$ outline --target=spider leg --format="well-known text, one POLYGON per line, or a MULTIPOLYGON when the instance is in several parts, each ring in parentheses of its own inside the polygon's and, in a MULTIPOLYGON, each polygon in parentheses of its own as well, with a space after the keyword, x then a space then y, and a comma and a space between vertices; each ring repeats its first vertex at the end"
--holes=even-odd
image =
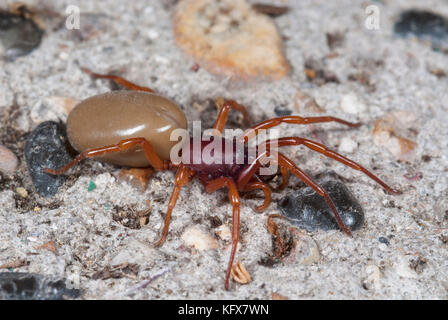
POLYGON ((344 231, 347 235, 351 236, 352 235, 350 231, 346 226, 342 220, 333 202, 327 192, 316 182, 309 176, 300 169, 289 159, 282 154, 278 152, 278 159, 279 165, 285 168, 304 182, 313 189, 321 196, 324 198, 327 204, 333 212, 340 229, 344 231))
POLYGON ((233 109, 242 112, 246 124, 250 125, 250 121, 245 107, 237 103, 236 101, 232 100, 225 100, 221 97, 216 100, 216 103, 220 110, 216 121, 213 128, 217 130, 222 133, 223 131, 228 118, 228 116, 230 109, 233 109))
POLYGON ((298 124, 310 124, 314 123, 335 122, 351 127, 358 127, 362 124, 349 122, 339 118, 330 116, 311 117, 289 116, 283 116, 285 117, 280 117, 266 120, 253 126, 246 131, 240 138, 246 142, 258 134, 259 130, 264 130, 280 125, 281 123, 298 124))
POLYGON ((69 169, 84 159, 87 158, 95 157, 111 153, 114 153, 124 151, 138 144, 144 151, 144 153, 148 161, 155 169, 160 170, 168 170, 171 166, 170 161, 163 161, 157 154, 154 150, 150 143, 144 138, 131 138, 120 141, 118 144, 97 148, 89 149, 77 155, 74 160, 73 160, 63 167, 59 169, 55 170, 47 168, 42 169, 44 172, 55 175, 59 175, 65 173, 69 169))
POLYGON ((282 167, 280 167, 280 172, 282 176, 282 182, 277 188, 278 191, 282 190, 288 185, 289 179, 289 172, 286 168, 282 167))
POLYGON ((194 174, 189 168, 182 164, 181 164, 176 174, 175 180, 175 184, 172 192, 168 206, 161 238, 159 240, 155 246, 161 246, 164 242, 168 233, 171 216, 173 210, 176 204, 181 188, 185 185, 189 183, 194 174))
POLYGON ((362 172, 370 178, 379 184, 387 191, 393 194, 400 194, 400 191, 392 188, 372 173, 357 163, 329 149, 324 145, 314 141, 308 139, 297 137, 287 137, 283 138, 280 138, 276 140, 266 140, 266 148, 269 149, 271 143, 275 142, 278 147, 284 146, 303 145, 312 150, 320 153, 341 163, 354 169, 362 172))
POLYGON ((91 70, 87 68, 81 67, 81 70, 88 74, 92 77, 95 78, 104 79, 108 79, 114 81, 115 83, 120 85, 130 90, 142 91, 154 93, 155 91, 149 88, 140 86, 133 83, 119 76, 114 75, 102 74, 95 73, 91 71, 91 70))
POLYGON ((233 207, 233 216, 232 239, 232 246, 231 253, 226 273, 225 282, 225 286, 226 290, 229 290, 229 282, 231 271, 238 242, 239 238, 240 207, 240 200, 237 188, 234 182, 231 178, 224 177, 213 180, 208 183, 206 187, 206 191, 210 193, 215 191, 223 187, 227 187, 229 194, 229 199, 233 207))
MULTIPOLYGON (((261 189, 264 193, 265 199, 262 205, 256 207, 255 210, 258 212, 264 211, 267 208, 271 202, 271 190, 267 184, 266 184, 261 181, 253 181, 246 184, 246 186, 240 191, 249 191, 261 189)), ((254 177, 256 176, 255 174, 254 177)))

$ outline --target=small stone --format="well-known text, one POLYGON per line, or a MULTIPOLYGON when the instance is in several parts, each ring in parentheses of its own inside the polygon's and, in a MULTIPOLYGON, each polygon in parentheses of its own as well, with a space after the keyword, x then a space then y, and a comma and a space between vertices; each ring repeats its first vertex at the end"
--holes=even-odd
POLYGON ((379 239, 379 243, 380 242, 384 244, 389 245, 390 243, 388 239, 384 237, 379 237, 378 241, 379 239))
POLYGON ((177 45, 193 56, 200 65, 212 73, 242 79, 258 78, 277 79, 284 77, 289 71, 289 66, 283 54, 282 39, 274 24, 268 16, 258 13, 244 0, 224 0, 219 2, 212 0, 185 0, 179 2, 174 11, 173 18, 174 32, 177 45))
POLYGON ((191 227, 186 230, 182 235, 182 239, 187 246, 193 247, 197 250, 205 250, 214 249, 218 248, 218 244, 215 238, 212 237, 197 227, 191 227))
POLYGON ((81 295, 81 291, 75 288, 71 288, 66 285, 70 280, 64 279, 51 278, 43 275, 33 273, 5 272, 0 274, 0 300, 61 300, 77 298, 81 295))
POLYGON ((323 113, 325 110, 317 103, 315 99, 300 91, 296 91, 296 94, 294 98, 294 106, 297 111, 304 113, 304 112, 319 113, 323 113))
POLYGON ((298 263, 301 265, 311 265, 319 262, 320 258, 320 253, 316 242, 310 236, 305 233, 298 230, 294 227, 290 227, 290 232, 294 239, 293 243, 294 243, 289 255, 283 260, 287 263, 298 263))
MULTIPOLYGON (((324 199, 309 187, 304 187, 285 197, 279 202, 278 206, 282 214, 294 225, 300 228, 306 229, 308 231, 340 229, 333 215, 332 211, 328 206, 324 199)), ((356 230, 360 228, 364 221, 364 213, 361 206, 354 196, 343 183, 336 178, 334 174, 326 174, 321 178, 316 181, 327 191, 344 223, 350 230, 356 230)))
POLYGON ((221 239, 225 241, 230 241, 232 238, 232 234, 230 229, 228 225, 223 224, 215 229, 215 234, 221 239))
POLYGON ((3 55, 7 60, 12 61, 18 57, 28 54, 40 45, 44 32, 32 19, 28 19, 24 14, 14 13, 0 10, 0 55, 3 55))
POLYGON ((394 31, 398 36, 405 37, 414 36, 421 40, 430 42, 432 47, 434 50, 448 52, 448 19, 445 17, 429 11, 412 9, 403 12, 394 26, 394 31))
POLYGON ((37 191, 41 196, 48 197, 55 195, 59 188, 67 178, 63 174, 59 176, 48 174, 41 170, 45 168, 58 169, 71 161, 71 157, 67 149, 68 141, 66 136, 65 129, 61 124, 50 121, 42 123, 33 130, 26 141, 25 148, 25 156, 28 169, 34 185, 37 191))
POLYGON ((18 160, 14 153, 7 148, 3 146, 0 145, 0 172, 1 172, 8 175, 13 175, 16 170, 18 166, 18 160))
POLYGON ((277 116, 288 116, 292 114, 292 111, 288 109, 282 107, 276 106, 278 107, 275 107, 274 111, 277 116))
POLYGON ((396 263, 394 263, 396 273, 401 277, 414 279, 418 277, 417 273, 413 270, 412 271, 411 266, 409 260, 404 256, 401 255, 397 257, 397 259, 396 263))
POLYGON ((271 296, 272 298, 272 300, 289 300, 289 298, 285 296, 279 294, 275 292, 272 292, 271 296))
POLYGON ((379 267, 375 265, 367 265, 365 269, 365 272, 366 276, 363 282, 363 285, 366 289, 377 288, 382 277, 382 275, 381 271, 379 267))
POLYGON ((403 160, 409 160, 415 157, 415 148, 417 147, 417 143, 403 136, 411 136, 416 135, 409 128, 412 122, 409 120, 412 116, 408 113, 404 115, 404 112, 395 112, 387 114, 375 122, 373 132, 373 140, 374 144, 380 147, 384 147, 396 158, 403 160))
POLYGON ((343 111, 350 114, 359 114, 363 112, 367 109, 365 104, 359 100, 359 99, 356 95, 352 94, 346 94, 342 97, 341 101, 340 106, 343 111))
POLYGON ((47 98, 46 97, 47 103, 51 106, 49 107, 59 108, 63 110, 65 114, 69 114, 73 109, 80 101, 76 99, 70 97, 58 96, 51 96, 47 98))
POLYGON ((16 188, 17 195, 18 194, 23 198, 24 198, 28 197, 28 193, 26 189, 22 187, 20 187, 16 188))
POLYGON ((352 139, 348 137, 345 137, 341 139, 341 142, 338 149, 339 149, 339 152, 344 153, 353 153, 353 152, 357 147, 358 146, 356 142, 352 139))

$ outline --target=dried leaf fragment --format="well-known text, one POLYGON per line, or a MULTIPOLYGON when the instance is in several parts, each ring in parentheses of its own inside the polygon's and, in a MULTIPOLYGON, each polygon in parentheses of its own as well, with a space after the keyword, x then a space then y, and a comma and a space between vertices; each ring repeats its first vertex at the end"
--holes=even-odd
POLYGON ((234 281, 241 284, 245 284, 250 283, 251 279, 250 275, 243 265, 242 265, 240 261, 238 261, 232 266, 231 270, 231 274, 234 281))

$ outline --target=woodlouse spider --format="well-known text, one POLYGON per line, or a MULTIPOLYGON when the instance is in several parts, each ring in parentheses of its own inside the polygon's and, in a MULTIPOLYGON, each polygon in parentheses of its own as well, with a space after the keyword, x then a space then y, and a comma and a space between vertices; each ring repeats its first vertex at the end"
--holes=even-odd
MULTIPOLYGON (((263 191, 265 198, 263 204, 257 207, 255 211, 264 211, 271 203, 271 190, 265 178, 260 175, 260 171, 264 166, 262 158, 270 155, 271 147, 274 143, 279 147, 304 145, 306 147, 362 172, 379 184, 388 192, 398 194, 398 190, 393 189, 365 168, 351 160, 329 149, 320 143, 299 137, 285 137, 267 141, 263 150, 251 161, 247 156, 249 149, 248 142, 262 130, 275 127, 283 123, 292 124, 311 124, 329 122, 335 122, 351 127, 358 127, 360 123, 353 123, 337 118, 329 116, 312 117, 286 116, 266 120, 249 128, 240 138, 228 141, 221 135, 209 140, 200 139, 200 153, 215 139, 220 139, 223 146, 222 153, 217 157, 222 157, 222 164, 187 161, 174 165, 168 156, 174 143, 169 140, 169 135, 174 129, 181 128, 186 129, 186 118, 180 108, 173 102, 162 96, 155 94, 153 90, 136 85, 118 76, 97 74, 87 69, 82 69, 94 78, 110 79, 132 91, 117 91, 99 95, 86 99, 76 106, 70 114, 67 121, 67 131, 70 142, 80 153, 74 160, 58 170, 44 169, 47 173, 61 175, 84 158, 98 157, 102 160, 116 164, 137 167, 152 166, 158 170, 177 169, 174 186, 169 202, 161 237, 156 246, 162 245, 167 237, 171 216, 182 187, 189 183, 196 174, 208 193, 227 187, 230 202, 233 207, 232 247, 225 278, 225 288, 229 290, 229 279, 239 238, 240 208, 240 192, 259 190, 263 191), (238 143, 244 144, 245 156, 242 163, 236 161, 234 156, 228 165, 224 160, 229 148, 225 148, 226 142, 232 146, 232 151, 236 149, 238 143)), ((281 189, 288 184, 288 174, 292 173, 321 195, 331 209, 341 230, 351 237, 351 232, 344 224, 332 200, 323 188, 285 156, 279 152, 276 162, 282 177, 281 189)), ((214 128, 222 135, 230 109, 242 112, 245 121, 249 122, 245 107, 232 100, 217 99, 217 103, 220 108, 214 128)), ((190 143, 190 157, 196 152, 193 148, 194 143, 190 143)))

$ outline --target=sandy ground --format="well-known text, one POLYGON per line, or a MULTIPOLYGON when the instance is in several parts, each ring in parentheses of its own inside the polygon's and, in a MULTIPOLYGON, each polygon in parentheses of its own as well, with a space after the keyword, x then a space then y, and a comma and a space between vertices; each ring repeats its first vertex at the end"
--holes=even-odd
POLYGON ((74 31, 59 26, 47 31, 39 48, 14 62, 0 61, 0 109, 9 108, 16 102, 21 112, 15 120, 16 129, 27 133, 44 120, 66 119, 66 113, 50 98, 55 96, 81 99, 110 90, 109 82, 92 80, 80 70, 80 65, 102 72, 120 71, 129 80, 151 87, 182 105, 190 121, 213 118, 217 110, 201 113, 195 107, 219 96, 231 97, 246 105, 255 122, 273 117, 275 105, 292 110, 293 114, 312 115, 309 111, 294 106, 297 90, 315 98, 327 114, 366 124, 357 129, 342 129, 334 124, 318 125, 314 134, 307 127, 281 126, 282 135, 317 136, 336 151, 344 138, 355 147, 344 154, 372 170, 387 182, 403 191, 400 196, 388 195, 376 184, 358 172, 302 148, 286 148, 285 153, 311 175, 334 169, 364 206, 366 224, 350 238, 338 231, 308 233, 301 231, 303 243, 290 258, 270 267, 259 262, 273 253, 272 239, 266 228, 268 214, 278 213, 276 202, 299 186, 298 180, 291 177, 290 188, 275 194, 273 204, 261 215, 252 210, 262 200, 258 195, 242 197, 241 224, 241 239, 236 259, 242 262, 253 279, 246 286, 231 282, 231 291, 224 291, 224 277, 230 250, 229 241, 216 236, 210 222, 212 216, 219 218, 226 228, 231 226, 231 208, 225 192, 206 194, 198 180, 184 188, 174 212, 169 237, 162 248, 155 247, 173 184, 173 172, 155 173, 144 192, 116 178, 120 168, 89 160, 71 172, 73 176, 60 190, 54 200, 45 200, 35 195, 22 157, 18 175, 29 194, 19 207, 15 189, 0 191, 0 264, 24 258, 30 263, 14 271, 30 272, 72 279, 84 291, 82 299, 271 299, 275 293, 291 299, 446 299, 448 295, 447 213, 448 207, 448 114, 447 77, 436 77, 428 68, 448 69, 448 55, 433 51, 427 44, 407 39, 395 39, 392 25, 402 10, 409 8, 431 8, 448 17, 447 2, 409 0, 372 2, 380 9, 381 22, 379 30, 374 31, 364 28, 366 1, 271 1, 290 6, 289 13, 274 19, 284 39, 285 54, 291 66, 291 74, 280 81, 237 83, 212 75, 202 68, 195 73, 189 69, 196 62, 176 47, 171 28, 170 13, 159 1, 75 1, 23 1, 34 6, 44 5, 63 15, 68 4, 79 5, 83 27, 98 28, 97 33, 81 41, 74 31), (412 118, 409 138, 418 143, 413 156, 401 162, 385 148, 373 143, 372 126, 377 119, 391 111, 403 111, 412 118), (327 60, 327 68, 336 74, 340 82, 316 86, 309 83, 304 73, 304 61, 310 58, 321 59, 330 53, 325 34, 338 31, 346 33, 344 44, 336 49, 338 56, 327 60), (112 219, 119 207, 135 210, 146 210, 149 198, 151 211, 148 224, 139 229, 131 229, 112 219), (185 245, 182 235, 193 227, 214 238, 218 245, 217 249, 197 250, 185 245), (103 280, 92 277, 97 272, 122 263, 137 265, 139 272, 103 280), (373 91, 348 77, 359 69, 368 72, 375 87, 373 91), (345 95, 356 96, 355 110, 340 107, 345 95), (48 241, 55 241, 57 253, 37 248, 48 241), (424 177, 419 180, 406 179, 418 172, 424 177), (90 180, 96 184, 96 189, 88 191, 90 180), (389 244, 379 242, 380 237, 388 238, 389 244))

